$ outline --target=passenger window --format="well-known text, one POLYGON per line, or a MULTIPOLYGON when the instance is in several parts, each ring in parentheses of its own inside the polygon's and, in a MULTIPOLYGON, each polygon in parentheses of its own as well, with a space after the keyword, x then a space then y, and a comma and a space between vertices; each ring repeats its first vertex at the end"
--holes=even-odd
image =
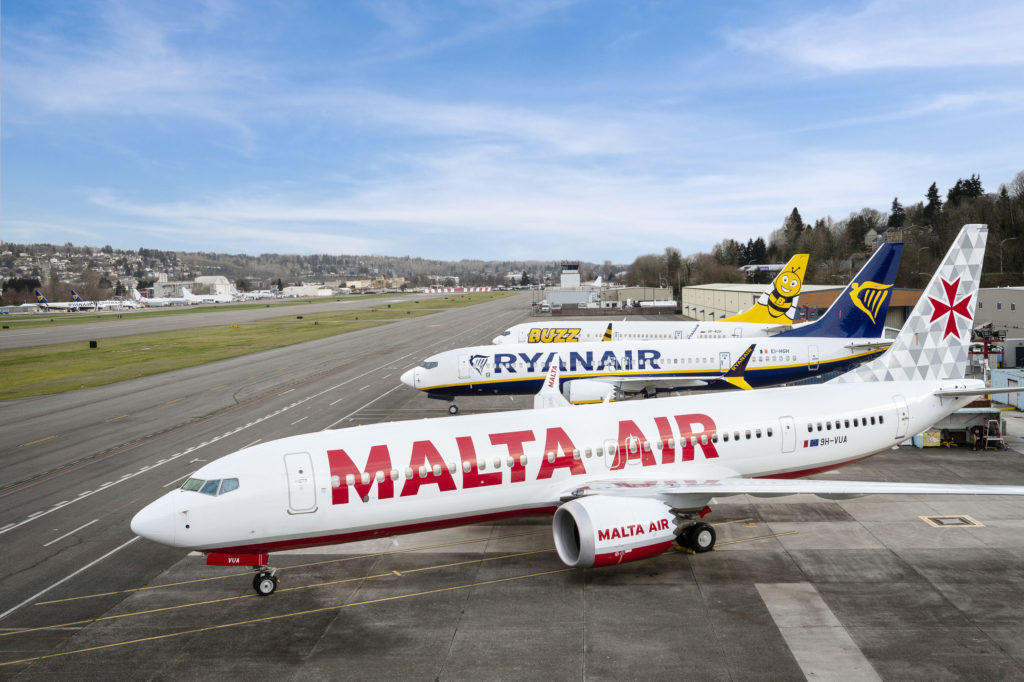
POLYGON ((746 439, 750 439, 751 437, 751 432, 748 428, 746 431, 745 429, 745 437, 746 439))
POLYGON ((883 422, 883 416, 881 415, 880 414, 878 418, 879 424, 882 424, 883 422))
POLYGON ((871 425, 875 425, 875 418, 873 415, 871 418, 870 416, 870 421, 871 425))
POLYGON ((723 432, 722 436, 723 442, 728 442, 729 440, 729 433, 727 432, 723 432))
POLYGON ((708 439, 707 435, 702 435, 701 438, 701 444, 703 445, 707 445, 708 443, 708 439))
POLYGON ((760 428, 756 428, 758 429, 755 429, 755 434, 756 438, 760 438, 762 437, 762 433, 760 428))
POLYGON ((220 494, 224 494, 233 491, 239 487, 238 478, 229 478, 223 480, 220 489, 220 494))
POLYGON ((773 433, 773 432, 771 427, 767 427, 767 432, 766 430, 767 436, 768 437, 772 437, 773 433))
POLYGON ((817 423, 817 430, 818 432, 822 431, 822 425, 821 423, 817 423))
POLYGON ((858 422, 858 418, 854 418, 853 421, 853 425, 854 427, 858 427, 859 426, 858 422))
POLYGON ((830 422, 825 422, 826 430, 831 430, 832 428, 832 423, 830 422))
POLYGON ((835 425, 836 430, 839 430, 841 427, 841 422, 840 420, 836 420, 835 425))
POLYGON ((813 432, 813 425, 809 423, 807 426, 807 430, 809 433, 813 432))
POLYGON ((712 443, 717 443, 718 441, 718 434, 716 433, 714 433, 711 439, 712 443))
POLYGON ((845 418, 844 423, 845 428, 850 428, 850 420, 845 418))
POLYGON ((202 487, 199 492, 209 495, 213 496, 217 495, 220 484, 220 479, 215 479, 206 482, 202 487))

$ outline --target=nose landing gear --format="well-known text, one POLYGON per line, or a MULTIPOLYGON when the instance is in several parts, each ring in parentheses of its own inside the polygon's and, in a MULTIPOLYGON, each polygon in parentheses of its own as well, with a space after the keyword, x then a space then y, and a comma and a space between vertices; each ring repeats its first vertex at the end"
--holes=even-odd
POLYGON ((265 566, 257 567, 258 572, 254 577, 253 586, 258 596, 268 596, 276 590, 279 581, 276 576, 276 570, 265 566))

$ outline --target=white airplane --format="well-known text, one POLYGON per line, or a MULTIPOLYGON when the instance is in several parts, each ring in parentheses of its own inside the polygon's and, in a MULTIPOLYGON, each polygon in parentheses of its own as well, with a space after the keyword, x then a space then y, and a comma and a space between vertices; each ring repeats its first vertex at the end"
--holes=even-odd
POLYGON ((902 251, 902 243, 884 243, 820 319, 766 338, 750 339, 735 337, 720 339, 621 341, 594 343, 505 344, 462 348, 437 353, 401 375, 401 381, 433 398, 447 400, 450 414, 457 414, 456 396, 536 393, 556 357, 560 367, 562 392, 572 404, 593 403, 626 395, 667 393, 685 390, 734 387, 746 389, 789 383, 820 374, 848 369, 882 352, 891 341, 880 339, 902 251))
POLYGON ((236 301, 234 295, 230 294, 209 294, 195 295, 191 293, 190 289, 183 287, 182 292, 184 297, 189 304, 210 303, 224 303, 236 301))
POLYGON ((147 307, 162 307, 170 305, 189 305, 189 301, 184 297, 142 297, 138 290, 132 288, 132 294, 135 302, 147 307))
POLYGON ((240 295, 241 300, 258 300, 262 299, 273 298, 274 294, 271 290, 259 290, 255 291, 246 292, 240 295))
POLYGON ((1024 486, 972 485, 797 479, 886 451, 983 394, 1024 390, 986 388, 983 381, 963 379, 988 227, 970 224, 964 227, 891 348, 884 355, 826 384, 568 408, 558 391, 558 365, 554 364, 534 404, 540 409, 374 424, 295 436, 250 446, 200 467, 184 484, 141 509, 131 521, 132 532, 161 544, 204 552, 208 565, 249 566, 258 570, 252 585, 261 596, 277 589, 276 571, 269 566, 269 552, 327 545, 530 514, 553 515, 553 537, 559 558, 568 566, 589 567, 627 562, 659 554, 676 542, 699 553, 715 547, 715 529, 702 520, 714 498, 737 494, 772 495, 807 493, 838 499, 872 493, 1024 495, 1024 486))
POLYGON ((625 321, 607 324, 601 321, 547 322, 524 323, 510 327, 492 340, 493 344, 571 342, 632 340, 738 338, 765 337, 789 328, 795 317, 796 306, 808 260, 808 254, 797 254, 785 266, 785 270, 776 277, 752 308, 736 315, 716 321, 625 321))

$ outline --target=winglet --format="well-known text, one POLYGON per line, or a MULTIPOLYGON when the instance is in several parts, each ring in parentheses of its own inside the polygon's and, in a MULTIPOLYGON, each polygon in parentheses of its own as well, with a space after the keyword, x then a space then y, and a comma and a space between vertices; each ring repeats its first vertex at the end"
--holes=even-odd
POLYGON ((539 409, 568 406, 570 404, 560 392, 559 371, 559 361, 556 355, 552 360, 549 370, 540 390, 534 397, 534 409, 539 409))
POLYGON ((612 341, 612 323, 609 323, 606 329, 602 338, 602 342, 607 342, 612 341))
POLYGON ((746 367, 755 350, 756 344, 751 344, 722 377, 723 380, 736 387, 745 390, 753 390, 744 377, 746 367))

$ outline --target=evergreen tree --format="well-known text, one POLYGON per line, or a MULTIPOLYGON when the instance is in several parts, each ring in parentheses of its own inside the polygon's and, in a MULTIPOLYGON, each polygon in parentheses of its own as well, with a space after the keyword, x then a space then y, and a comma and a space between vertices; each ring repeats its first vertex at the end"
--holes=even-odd
POLYGON ((942 202, 938 192, 937 185, 933 181, 926 194, 927 203, 922 213, 922 218, 925 223, 932 225, 936 223, 941 212, 942 202))
POLYGON ((804 228, 804 223, 796 206, 786 219, 783 226, 787 241, 790 245, 794 245, 799 238, 804 228))
POLYGON ((887 224, 888 227, 901 227, 905 224, 906 216, 905 210, 898 200, 898 197, 893 199, 890 215, 887 224))

